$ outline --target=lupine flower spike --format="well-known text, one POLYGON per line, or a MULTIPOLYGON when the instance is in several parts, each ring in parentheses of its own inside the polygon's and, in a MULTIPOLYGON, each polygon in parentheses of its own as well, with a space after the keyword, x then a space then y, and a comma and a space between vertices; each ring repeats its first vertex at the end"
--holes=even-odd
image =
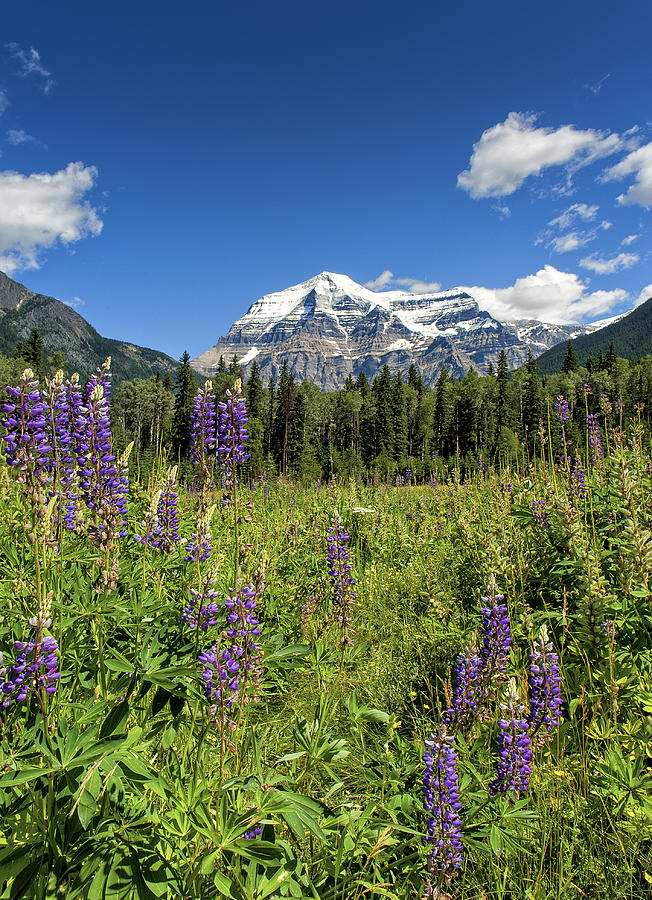
POLYGON ((561 702, 561 678, 558 658, 549 639, 545 623, 540 629, 538 637, 534 641, 532 653, 530 654, 529 695, 530 708, 528 722, 530 736, 539 748, 549 739, 551 731, 559 725, 561 702))
POLYGON ((426 813, 427 842, 433 847, 428 856, 428 875, 423 897, 431 898, 441 897, 442 885, 448 885, 462 864, 463 854, 461 836, 462 820, 461 822, 458 778, 455 766, 457 758, 453 737, 442 727, 439 732, 426 739, 423 760, 425 767, 422 783, 424 797, 423 806, 426 813))
POLYGON ((529 732, 530 726, 525 714, 525 707, 520 703, 515 678, 510 678, 503 700, 500 704, 501 716, 498 720, 499 731, 497 776, 491 784, 489 790, 492 795, 502 794, 513 801, 528 790, 531 771, 532 745, 529 732))
POLYGON ((342 646, 353 645, 353 633, 351 625, 351 616, 352 608, 355 602, 355 581, 352 575, 348 545, 350 535, 344 531, 341 518, 335 509, 331 522, 331 526, 328 531, 327 542, 328 571, 333 587, 333 605, 340 628, 342 646))

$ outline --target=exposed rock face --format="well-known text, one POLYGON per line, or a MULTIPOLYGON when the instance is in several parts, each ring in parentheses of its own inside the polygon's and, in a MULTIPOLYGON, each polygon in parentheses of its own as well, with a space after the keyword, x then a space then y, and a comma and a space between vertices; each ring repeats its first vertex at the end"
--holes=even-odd
POLYGON ((112 369, 114 384, 137 377, 144 378, 175 370, 177 362, 164 353, 124 342, 102 337, 85 319, 68 306, 52 297, 37 294, 0 272, 0 352, 12 353, 17 339, 26 339, 34 328, 38 329, 43 338, 45 354, 49 355, 60 349, 68 361, 70 371, 76 371, 85 376, 94 371, 110 355, 112 359, 112 369))
POLYGON ((245 370, 256 358, 264 381, 277 376, 285 358, 297 382, 305 379, 328 391, 342 386, 347 376, 364 372, 371 380, 386 363, 392 372, 405 371, 414 362, 427 384, 435 383, 443 364, 453 376, 461 376, 470 368, 485 374, 490 363, 496 368, 500 351, 504 349, 510 368, 516 368, 526 360, 529 348, 535 356, 575 332, 586 333, 582 326, 548 326, 536 321, 502 324, 483 311, 470 295, 458 289, 438 293, 414 294, 405 291, 373 292, 343 275, 323 272, 308 281, 258 299, 215 345, 193 360, 193 367, 208 377, 216 371, 221 355, 228 364, 235 354, 245 370))

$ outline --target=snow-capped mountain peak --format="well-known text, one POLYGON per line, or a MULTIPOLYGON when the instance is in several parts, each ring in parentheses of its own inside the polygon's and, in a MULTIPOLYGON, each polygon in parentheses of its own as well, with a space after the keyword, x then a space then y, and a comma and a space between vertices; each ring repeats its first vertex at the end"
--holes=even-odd
MULTIPOLYGON (((545 326, 533 338, 520 335, 517 326, 503 325, 485 311, 480 310, 474 298, 460 289, 420 294, 399 290, 376 292, 359 284, 346 275, 324 271, 308 280, 262 297, 252 303, 249 309, 216 344, 192 362, 198 370, 209 375, 217 369, 220 356, 230 360, 235 354, 245 368, 256 358, 264 378, 275 377, 283 359, 287 359, 296 380, 308 379, 326 389, 341 386, 347 375, 363 372, 372 378, 385 362, 392 371, 405 371, 413 361, 427 382, 436 380, 443 363, 453 375, 461 375, 471 367, 485 373, 490 362, 496 366, 500 351, 504 350, 512 368, 527 359, 528 348, 543 351, 545 326)), ((555 326, 555 342, 564 338, 558 336, 560 326, 555 326)))

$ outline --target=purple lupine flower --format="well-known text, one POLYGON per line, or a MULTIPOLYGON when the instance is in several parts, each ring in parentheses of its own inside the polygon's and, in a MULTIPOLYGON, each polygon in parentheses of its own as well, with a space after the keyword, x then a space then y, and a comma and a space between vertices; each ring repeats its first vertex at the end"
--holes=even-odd
MULTIPOLYGON (((34 635, 26 641, 13 641, 14 657, 12 662, 0 669, 0 710, 6 709, 13 703, 23 702, 29 694, 39 692, 43 689, 49 695, 55 694, 60 676, 57 641, 50 635, 42 635, 43 630, 51 624, 50 620, 31 619, 29 623, 34 635)), ((4 663, 0 656, 0 666, 4 663)))
POLYGON ((186 552, 185 559, 186 562, 204 562, 210 558, 212 553, 212 538, 210 524, 214 508, 212 507, 200 514, 193 533, 187 543, 185 548, 186 552))
POLYGON ((333 605, 340 628, 342 646, 353 645, 351 622, 350 623, 352 608, 355 603, 355 580, 352 575, 348 545, 350 535, 344 531, 339 513, 335 509, 327 536, 327 558, 328 572, 333 586, 333 605))
POLYGON ((208 629, 217 625, 219 612, 218 604, 214 601, 219 597, 219 592, 209 589, 209 582, 206 582, 201 592, 191 588, 190 592, 191 598, 182 615, 182 621, 186 623, 191 630, 198 628, 205 633, 208 629))
POLYGON ((558 422, 563 427, 564 423, 568 421, 570 416, 567 400, 560 394, 556 399, 553 406, 554 414, 558 422))
POLYGON ((237 379, 232 389, 227 389, 226 393, 227 401, 218 403, 217 426, 217 452, 226 477, 226 488, 236 483, 236 467, 249 459, 250 455, 245 449, 245 444, 249 437, 247 426, 248 420, 245 399, 242 393, 242 380, 237 379))
POLYGON ((134 535, 134 539, 145 546, 150 546, 168 554, 179 541, 178 493, 175 485, 176 467, 172 467, 168 472, 162 487, 154 496, 144 523, 144 535, 134 535))
POLYGON ((503 794, 513 800, 518 799, 519 794, 528 791, 531 772, 532 746, 529 731, 530 726, 525 715, 525 707, 520 703, 515 678, 510 678, 505 694, 504 701, 499 704, 503 715, 498 720, 499 731, 498 742, 498 761, 496 778, 490 784, 489 791, 491 795, 503 794))
POLYGON ((529 688, 529 698, 530 708, 528 717, 529 735, 540 746, 548 739, 551 731, 559 725, 561 702, 561 677, 558 658, 549 639, 546 625, 543 624, 533 644, 533 649, 530 655, 529 688))
POLYGON ((598 415, 589 413, 587 417, 588 440, 590 452, 591 462, 595 465, 602 459, 603 455, 600 433, 600 429, 598 421, 598 415))
POLYGON ((254 839, 258 837, 262 834, 262 826, 256 826, 256 827, 245 832, 242 837, 247 840, 254 839))
POLYGON ((580 499, 586 499, 587 493, 584 468, 581 457, 577 453, 571 473, 571 488, 574 496, 580 499))
POLYGON ((485 471, 485 462, 481 454, 478 459, 477 465, 479 473, 483 475, 485 471))
POLYGON ((413 476, 412 470, 410 468, 406 468, 404 477, 405 479, 405 483, 409 485, 411 485, 413 476))
POLYGON ((483 638, 483 642, 478 654, 480 672, 482 683, 482 695, 486 697, 495 692, 505 679, 509 662, 512 638, 510 621, 507 606, 504 602, 504 595, 495 593, 495 584, 491 583, 489 589, 489 596, 480 598, 484 605, 481 607, 482 621, 481 629, 483 638))
POLYGON ((191 415, 190 434, 190 458, 194 463, 198 464, 215 453, 216 445, 216 417, 215 398, 212 382, 208 381, 198 391, 194 401, 191 415))
POLYGON ((204 682, 204 693, 208 701, 213 705, 219 707, 223 715, 225 710, 229 710, 233 707, 239 689, 240 659, 242 648, 225 646, 221 648, 217 645, 213 645, 209 650, 200 652, 198 658, 199 663, 203 666, 202 678, 204 682))
MULTIPOLYGON (((258 640, 261 632, 260 625, 256 610, 258 598, 265 588, 260 578, 255 585, 251 583, 231 591, 225 600, 227 627, 225 634, 234 646, 240 649, 243 689, 247 683, 253 686, 253 694, 256 696, 260 682, 262 655, 261 645, 258 640)), ((241 699, 243 703, 248 701, 243 692, 241 699)))
POLYGON ((533 499, 531 507, 535 520, 540 529, 544 529, 550 526, 550 524, 547 513, 544 499, 533 499))
POLYGON ((449 708, 443 713, 442 720, 447 729, 460 728, 464 730, 468 729, 475 720, 479 712, 479 707, 482 697, 482 674, 483 664, 473 643, 470 643, 458 657, 454 672, 454 683, 453 694, 449 708))
POLYGON ((606 393, 600 393, 599 400, 600 407, 601 411, 605 417, 612 413, 612 405, 611 401, 609 397, 606 393))
POLYGON ((74 423, 68 396, 68 386, 63 379, 63 373, 60 369, 47 385, 49 412, 48 419, 49 437, 53 452, 52 462, 53 466, 54 490, 58 499, 57 508, 58 518, 68 530, 74 530, 76 514, 76 501, 78 497, 77 471, 75 461, 73 442, 74 423))
POLYGON ((126 535, 126 497, 128 486, 125 472, 126 464, 118 467, 112 446, 108 397, 110 389, 110 356, 100 371, 90 378, 86 390, 86 398, 74 440, 79 440, 76 450, 81 492, 86 505, 95 517, 93 531, 100 541, 105 539, 100 536, 104 533, 111 537, 120 529, 121 536, 126 535))
POLYGON ((51 464, 51 447, 48 441, 47 424, 45 414, 47 407, 38 389, 38 383, 32 370, 28 368, 23 373, 18 387, 7 386, 6 391, 10 398, 1 406, 5 416, 2 423, 7 432, 4 436, 4 451, 7 463, 17 474, 17 479, 23 483, 42 485, 50 479, 51 464))
POLYGON ((501 494, 502 493, 504 493, 511 494, 513 489, 512 484, 509 482, 501 482, 500 487, 501 494))
POLYGON ((457 758, 453 736, 442 726, 439 732, 424 740, 425 748, 423 759, 425 769, 421 784, 424 797, 423 806, 426 813, 427 842, 432 848, 428 856, 428 873, 426 889, 426 896, 437 897, 442 883, 450 881, 462 864, 463 856, 461 836, 462 824, 460 812, 461 808, 457 771, 455 767, 457 758))

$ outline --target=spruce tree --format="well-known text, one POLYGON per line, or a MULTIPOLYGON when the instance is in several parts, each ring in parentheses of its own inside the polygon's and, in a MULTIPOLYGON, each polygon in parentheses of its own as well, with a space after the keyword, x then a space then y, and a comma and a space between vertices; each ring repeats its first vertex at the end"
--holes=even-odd
POLYGON ((442 366, 436 385, 434 419, 433 423, 434 441, 437 451, 440 455, 444 455, 448 450, 446 439, 451 417, 452 410, 450 400, 450 379, 445 365, 442 366))
POLYGON ((375 414, 376 454, 385 456, 389 459, 393 455, 394 445, 394 428, 392 404, 392 380, 389 368, 386 364, 382 367, 380 375, 375 378, 372 387, 375 403, 375 414))
POLYGON ((184 350, 176 376, 176 392, 171 432, 172 446, 176 457, 186 457, 189 451, 190 427, 193 404, 197 391, 197 385, 188 352, 184 350))
POLYGON ((394 436, 394 442, 393 453, 395 460, 401 464, 406 461, 408 446, 408 419, 406 409, 405 394, 403 380, 399 371, 394 378, 392 386, 392 420, 394 436))
POLYGON ((562 365, 562 371, 566 374, 577 371, 579 364, 576 352, 572 340, 569 340, 567 346, 566 351, 562 365))
POLYGON ((529 349, 526 367, 526 374, 523 395, 523 430, 528 436, 530 444, 532 443, 543 415, 543 391, 536 361, 529 349))
POLYGON ((23 348, 23 356, 33 370, 37 379, 42 384, 44 380, 43 340, 38 329, 33 328, 23 348))
POLYGON ((288 455, 290 428, 295 396, 295 384, 286 359, 284 359, 281 370, 276 398, 276 413, 274 421, 274 434, 273 439, 275 455, 281 472, 286 473, 288 466, 288 455))

